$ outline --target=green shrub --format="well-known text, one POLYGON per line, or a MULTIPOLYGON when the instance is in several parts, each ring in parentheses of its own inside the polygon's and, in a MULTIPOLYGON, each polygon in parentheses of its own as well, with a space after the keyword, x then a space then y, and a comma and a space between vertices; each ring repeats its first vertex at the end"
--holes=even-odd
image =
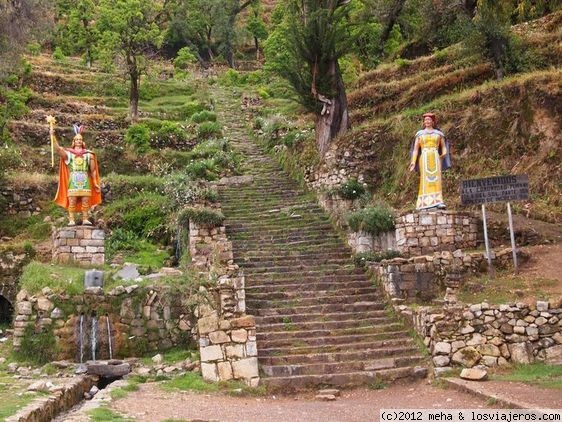
POLYGON ((133 124, 128 128, 126 133, 125 138, 126 143, 134 148, 137 152, 141 153, 145 153, 149 151, 150 147, 150 131, 148 127, 144 124, 133 124))
POLYGON ((182 47, 178 52, 176 57, 173 61, 174 68, 180 70, 185 70, 189 68, 189 66, 196 63, 197 59, 193 53, 186 47, 182 47))
POLYGON ((267 88, 261 87, 257 89, 257 92, 260 98, 265 99, 267 99, 271 97, 270 93, 268 92, 267 88))
POLYGON ((239 72, 234 69, 230 68, 226 72, 219 76, 219 83, 224 86, 237 86, 241 85, 245 82, 244 79, 239 72))
POLYGON ((211 140, 206 140, 196 145, 190 153, 190 159, 201 158, 209 158, 215 155, 220 151, 226 151, 229 149, 227 140, 222 139, 209 139, 211 140))
POLYGON ((18 167, 23 163, 20 150, 12 146, 6 147, 0 147, 0 167, 2 170, 0 173, 0 182, 4 178, 9 170, 14 169, 18 167))
POLYGON ((348 215, 347 221, 351 229, 355 231, 363 231, 375 235, 394 229, 394 217, 391 211, 388 207, 381 205, 365 208, 354 212, 348 215))
POLYGON ((111 235, 106 242, 106 254, 109 260, 117 253, 121 253, 126 257, 127 261, 148 267, 155 268, 159 268, 163 266, 164 260, 169 257, 168 253, 158 249, 156 245, 150 243, 146 240, 139 238, 137 234, 131 231, 120 228, 117 228, 112 231, 111 235))
POLYGON ((196 113, 192 115, 191 120, 196 123, 201 123, 207 121, 215 122, 217 120, 217 116, 215 112, 209 111, 207 110, 203 110, 203 111, 196 113))
POLYGON ((336 192, 340 197, 344 199, 353 200, 358 198, 362 196, 366 191, 364 185, 356 179, 350 179, 339 187, 336 192))
POLYGON ((205 108, 203 105, 196 101, 187 101, 181 108, 180 115, 181 113, 182 118, 188 119, 190 118, 196 113, 203 111, 205 108))
POLYGON ((125 230, 135 233, 141 238, 150 238, 156 240, 165 240, 166 236, 165 226, 167 214, 171 207, 172 201, 165 196, 152 193, 144 193, 134 196, 121 198, 106 206, 104 210, 104 216, 109 227, 113 229, 119 227, 125 230))
POLYGON ((63 61, 67 58, 66 57, 61 48, 57 46, 53 52, 53 59, 57 60, 58 61, 63 61))
POLYGON ((35 42, 31 42, 27 44, 27 50, 31 56, 38 56, 41 52, 41 46, 39 43, 35 42))
POLYGON ((24 330, 24 334, 21 340, 21 347, 16 353, 17 359, 42 365, 55 359, 57 351, 57 346, 54 334, 51 328, 46 327, 40 328, 36 328, 32 325, 27 325, 24 330))
POLYGON ((179 141, 185 141, 187 138, 187 134, 184 129, 183 129, 177 124, 173 122, 169 121, 163 121, 159 129, 156 131, 155 136, 161 139, 171 139, 179 141))
POLYGON ((393 250, 385 250, 383 251, 372 252, 367 252, 359 253, 354 256, 354 261, 357 266, 364 266, 368 262, 379 262, 383 260, 396 258, 401 256, 400 252, 393 250))
POLYGON ((182 226, 188 226, 190 220, 191 221, 197 224, 202 225, 209 227, 216 227, 221 226, 225 218, 221 212, 208 208, 198 208, 190 207, 182 210, 178 217, 178 223, 182 226))
POLYGON ((203 160, 195 161, 186 166, 185 171, 190 176, 195 179, 214 180, 218 179, 219 170, 213 159, 205 159, 203 160))
POLYGON ((104 182, 110 186, 110 189, 114 199, 122 198, 126 196, 132 196, 143 192, 162 193, 164 190, 164 185, 165 181, 162 178, 151 175, 128 175, 111 173, 104 177, 104 182))
POLYGON ((222 137, 222 130, 221 125, 217 122, 208 121, 200 124, 197 132, 199 138, 222 137))

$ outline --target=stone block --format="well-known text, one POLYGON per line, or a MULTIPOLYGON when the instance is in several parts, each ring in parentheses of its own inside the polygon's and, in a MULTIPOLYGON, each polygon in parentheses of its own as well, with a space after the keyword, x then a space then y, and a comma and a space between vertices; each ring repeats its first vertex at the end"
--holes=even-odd
POLYGON ((492 344, 482 344, 477 347, 477 349, 481 355, 484 355, 497 357, 501 356, 501 354, 500 349, 496 346, 492 344))
POLYGON ((208 362, 220 360, 224 360, 223 352, 222 351, 221 346, 217 345, 213 345, 209 346, 200 348, 201 362, 208 362))
POLYGON ((443 367, 448 366, 450 362, 450 358, 447 356, 439 355, 433 357, 433 362, 436 367, 443 367))
POLYGON ((215 331, 210 333, 209 334, 209 338, 212 344, 220 344, 230 342, 230 339, 226 332, 222 331, 215 331))
POLYGON ((217 330, 218 328, 218 324, 219 320, 217 315, 216 314, 212 314, 212 315, 205 317, 200 318, 198 321, 198 327, 199 333, 200 335, 205 334, 207 334, 217 330))
POLYGON ((105 238, 105 234, 103 230, 96 229, 91 231, 91 239, 98 240, 104 240, 105 238))
POLYGON ((225 349, 227 358, 243 358, 244 356, 244 346, 241 344, 237 344, 233 345, 227 345, 225 349))
POLYGON ((562 345, 556 345, 545 349, 545 360, 547 363, 554 364, 562 364, 562 345))
MULTIPOLYGON (((448 355, 451 351, 451 344, 446 342, 436 342, 433 349, 433 355, 442 354, 448 355)), ((449 363, 447 361, 447 364, 443 365, 438 365, 441 366, 445 366, 449 363)))
POLYGON ((233 342, 240 343, 244 343, 246 342, 248 338, 248 334, 246 330, 244 329, 236 329, 238 330, 233 330, 231 333, 231 338, 233 342))
POLYGON ((250 328, 255 327, 255 320, 254 316, 249 315, 234 319, 231 320, 231 327, 235 329, 236 328, 250 328))
POLYGON ((79 253, 86 253, 86 248, 82 246, 72 246, 71 248, 71 252, 76 254, 79 253))
POLYGON ((533 357, 528 344, 524 342, 520 342, 522 343, 517 343, 508 345, 509 350, 511 358, 512 363, 528 364, 533 361, 533 357))
POLYGON ((54 308, 54 304, 48 299, 45 297, 39 297, 37 300, 37 305, 36 305, 38 310, 46 312, 50 311, 54 308))
POLYGON ((460 378, 468 380, 478 381, 482 381, 486 379, 488 375, 486 370, 477 368, 466 368, 461 371, 460 378))
POLYGON ((218 375, 220 381, 227 381, 233 379, 233 373, 231 363, 227 361, 228 362, 221 362, 217 363, 218 375))
POLYGON ((255 378, 259 376, 258 367, 258 362, 257 357, 252 357, 232 362, 233 375, 235 379, 248 379, 255 378))
POLYGON ((256 343, 255 339, 247 342, 245 345, 246 356, 251 357, 258 356, 257 341, 256 343))
POLYGON ((63 239, 72 239, 76 237, 76 232, 73 230, 60 230, 57 235, 58 238, 63 239))
POLYGON ((202 376, 204 380, 212 382, 217 382, 219 381, 219 377, 217 369, 217 365, 213 363, 208 363, 202 362, 201 365, 202 376))
POLYGON ((455 352, 452 357, 452 361, 466 367, 472 367, 480 360, 481 356, 479 352, 472 346, 468 346, 455 352))

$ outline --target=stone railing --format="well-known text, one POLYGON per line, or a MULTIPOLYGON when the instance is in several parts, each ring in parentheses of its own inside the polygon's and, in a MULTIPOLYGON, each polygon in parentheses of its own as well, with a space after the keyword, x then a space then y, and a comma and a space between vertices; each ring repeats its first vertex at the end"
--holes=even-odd
MULTIPOLYGON (((488 266, 487 258, 484 252, 464 252, 460 249, 453 252, 444 251, 426 255, 408 258, 396 258, 366 264, 379 282, 390 299, 397 303, 403 300, 410 302, 418 300, 426 301, 437 298, 438 294, 447 286, 447 278, 453 275, 463 277, 468 274, 477 274, 486 270, 488 266)), ((509 268, 512 264, 512 252, 511 247, 497 251, 491 251, 492 264, 497 268, 509 268)), ((519 262, 523 262, 529 257, 518 250, 519 262)))
POLYGON ((227 239, 225 227, 210 228, 202 226, 190 221, 189 226, 189 248, 193 266, 218 281, 209 291, 199 291, 209 299, 198 308, 198 329, 202 376, 207 381, 225 381, 238 378, 251 386, 257 386, 259 382, 255 318, 245 314, 245 292, 244 288, 245 278, 233 260, 232 243, 227 239))
POLYGON ((462 249, 474 249, 478 246, 480 238, 479 234, 481 225, 478 217, 474 213, 438 210, 434 211, 410 213, 399 217, 395 220, 396 232, 396 242, 398 251, 407 256, 414 256, 423 255, 439 251, 462 249))
POLYGON ((53 293, 49 288, 44 288, 40 294, 31 295, 22 289, 18 294, 15 308, 14 335, 13 343, 16 350, 21 346, 28 324, 36 330, 41 329, 51 331, 56 340, 57 348, 57 359, 71 359, 76 361, 92 359, 94 354, 97 359, 108 359, 112 349, 112 357, 141 356, 148 352, 168 349, 189 343, 193 341, 192 329, 195 325, 193 314, 185 309, 184 303, 189 297, 183 297, 177 290, 167 287, 139 287, 135 285, 117 286, 106 294, 101 287, 89 288, 82 294, 69 295, 53 293), (96 343, 91 342, 95 333, 96 343))
POLYGON ((500 305, 491 305, 487 303, 447 306, 439 309, 424 307, 414 309, 402 304, 394 308, 412 324, 432 353, 436 374, 444 372, 455 366, 473 367, 478 364, 490 367, 512 363, 531 363, 537 361, 552 363, 562 363, 562 309, 559 303, 539 301, 534 305, 515 303, 500 305))
POLYGON ((105 248, 104 244, 105 234, 103 230, 90 226, 75 226, 73 227, 66 227, 58 229, 54 229, 52 236, 53 242, 53 261, 59 263, 73 263, 81 265, 103 265, 105 262, 105 248))

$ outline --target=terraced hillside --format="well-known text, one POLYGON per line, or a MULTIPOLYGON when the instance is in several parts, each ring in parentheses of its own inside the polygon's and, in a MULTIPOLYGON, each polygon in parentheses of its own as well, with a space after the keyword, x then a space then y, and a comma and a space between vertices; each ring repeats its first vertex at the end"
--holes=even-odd
POLYGON ((376 197, 387 201, 398 210, 405 211, 412 208, 417 190, 417 178, 409 174, 407 166, 411 140, 420 126, 420 115, 427 111, 437 112, 439 124, 451 143, 453 152, 453 168, 445 174, 444 189, 447 203, 453 207, 459 206, 458 183, 462 179, 512 173, 530 175, 532 202, 516 209, 529 217, 559 223, 562 212, 560 182, 562 149, 560 120, 562 99, 561 54, 562 48, 561 12, 514 28, 534 50, 530 59, 534 64, 534 70, 512 75, 501 81, 495 80, 493 67, 477 56, 468 56, 459 45, 413 60, 399 60, 363 74, 349 91, 349 104, 353 129, 334 142, 326 160, 317 167, 316 174, 336 174, 343 170, 352 177, 363 177, 376 197))
MULTIPOLYGON (((226 218, 227 234, 233 241, 235 261, 243 268, 246 278, 246 300, 248 313, 257 316, 258 357, 263 381, 273 388, 292 389, 325 385, 355 385, 422 374, 424 369, 414 369, 423 363, 423 356, 403 325, 386 308, 384 297, 361 268, 356 268, 351 259, 351 253, 313 197, 300 189, 261 148, 248 139, 247 130, 238 118, 239 105, 221 99, 219 111, 227 125, 232 144, 244 154, 243 173, 253 176, 253 182, 247 186, 229 188, 221 191, 221 205, 226 218)), ((226 98, 225 93, 216 98, 226 98)))

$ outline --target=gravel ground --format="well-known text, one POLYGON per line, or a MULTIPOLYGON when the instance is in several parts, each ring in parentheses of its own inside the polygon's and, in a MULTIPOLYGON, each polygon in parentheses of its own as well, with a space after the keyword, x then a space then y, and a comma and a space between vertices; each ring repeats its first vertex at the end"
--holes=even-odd
POLYGON ((168 419, 231 422, 255 421, 266 422, 298 421, 317 422, 342 421, 378 421, 380 408, 419 408, 434 409, 457 408, 488 408, 486 401, 463 392, 435 387, 424 381, 414 383, 393 385, 381 390, 356 389, 342 391, 342 396, 335 401, 327 402, 316 400, 313 393, 291 396, 235 397, 222 394, 207 394, 191 392, 165 392, 157 383, 142 384, 139 391, 131 393, 125 398, 112 403, 111 408, 136 420, 154 422, 168 419))

